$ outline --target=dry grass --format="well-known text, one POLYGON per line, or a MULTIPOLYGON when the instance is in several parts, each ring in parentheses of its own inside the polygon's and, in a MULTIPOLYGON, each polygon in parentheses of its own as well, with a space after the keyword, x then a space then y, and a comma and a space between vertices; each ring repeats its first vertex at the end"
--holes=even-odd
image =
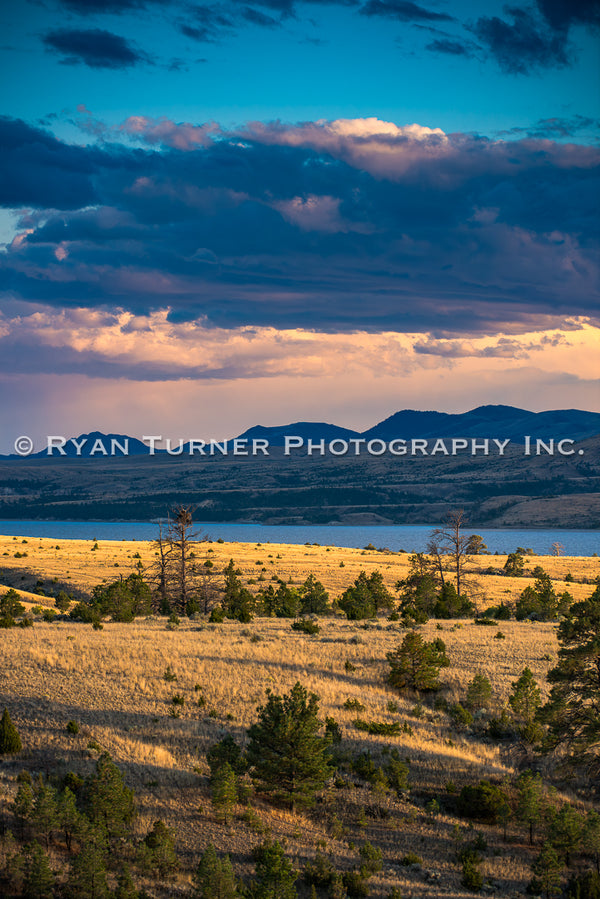
MULTIPOLYGON (((391 745, 410 760, 411 797, 405 801, 390 794, 378 796, 360 785, 332 791, 330 800, 311 813, 296 815, 253 801, 258 817, 275 838, 286 839, 286 849, 299 868, 322 845, 341 869, 357 861, 355 846, 369 839, 384 851, 384 871, 373 879, 372 896, 385 897, 394 885, 413 897, 470 895, 460 885, 453 832, 456 824, 466 833, 465 823, 445 813, 430 821, 424 811, 425 799, 443 795, 450 780, 458 787, 485 778, 511 778, 524 759, 522 750, 509 750, 474 733, 454 731, 446 714, 426 703, 424 717, 414 717, 415 697, 399 697, 386 683, 386 653, 402 640, 402 626, 384 620, 363 625, 338 619, 322 619, 320 635, 310 637, 291 631, 290 621, 258 619, 246 625, 227 620, 222 626, 186 620, 177 630, 167 630, 164 620, 150 619, 127 625, 105 622, 103 631, 66 621, 37 622, 33 628, 1 631, 2 646, 0 704, 8 706, 26 748, 16 761, 4 764, 0 782, 0 807, 6 808, 16 790, 14 777, 19 769, 89 772, 98 751, 87 748, 92 740, 110 752, 136 790, 140 811, 136 826, 140 835, 159 817, 175 831, 184 869, 164 895, 184 895, 194 863, 209 842, 230 853, 240 875, 250 871, 249 848, 265 837, 240 821, 228 826, 218 823, 210 803, 205 755, 207 748, 228 731, 241 741, 268 689, 284 693, 298 680, 320 696, 321 716, 331 715, 340 723, 344 736, 343 749, 351 754, 369 748, 377 759, 391 745), (391 737, 369 736, 353 727, 357 713, 343 707, 346 700, 355 698, 366 706, 359 716, 370 720, 407 722, 413 732, 391 737), (443 875, 438 885, 432 885, 423 874, 400 867, 399 859, 410 850, 424 857, 424 866, 443 875), (171 715, 174 694, 185 696, 180 718, 171 715), (74 737, 64 730, 69 719, 80 723, 80 733, 74 737), (168 664, 178 677, 173 683, 163 679, 168 664), (370 810, 384 808, 387 818, 370 817, 370 810)), ((554 624, 501 622, 505 640, 494 639, 498 629, 465 622, 430 622, 421 629, 425 638, 443 637, 452 666, 443 672, 448 702, 461 700, 474 673, 486 673, 494 687, 497 709, 504 707, 512 684, 527 664, 546 692, 545 675, 556 659, 556 633, 554 624)), ((152 560, 152 546, 139 542, 101 542, 93 553, 91 542, 29 539, 27 544, 0 537, 5 583, 42 579, 49 587, 54 577, 85 591, 103 579, 131 572, 139 551, 143 565, 152 560), (27 558, 14 559, 16 551, 27 551, 27 558)), ((380 569, 390 587, 407 572, 408 556, 348 549, 296 546, 217 543, 205 546, 217 568, 233 557, 247 578, 262 568, 299 584, 311 570, 337 596, 362 570, 380 569)), ((501 884, 498 895, 515 896, 530 877, 531 853, 515 825, 508 847, 497 830, 485 828, 488 841, 498 854, 487 853, 483 873, 501 884)), ((490 603, 519 593, 528 581, 481 573, 487 567, 502 568, 504 556, 479 559, 473 566, 490 603)), ((595 577, 600 568, 598 559, 532 558, 554 576, 595 577)), ((590 594, 592 587, 577 583, 565 585, 577 599, 590 594)))
MULTIPOLYGON (((31 594, 30 600, 52 605, 50 601, 36 595, 36 582, 41 581, 48 592, 61 587, 86 593, 103 580, 111 580, 134 571, 140 562, 145 570, 156 559, 152 543, 147 541, 112 541, 56 540, 49 538, 28 538, 0 536, 0 584, 10 585, 31 594), (28 553, 25 557, 15 558, 15 553, 28 553)), ((219 572, 233 558, 244 579, 258 581, 250 587, 256 591, 275 577, 297 584, 302 583, 310 571, 322 582, 333 598, 340 595, 362 570, 380 570, 388 587, 393 590, 398 580, 406 577, 409 567, 408 553, 308 545, 200 542, 196 553, 200 560, 210 559, 219 572)), ((472 558, 467 568, 466 582, 468 590, 482 609, 503 600, 515 600, 526 585, 534 583, 530 577, 508 578, 502 573, 506 555, 486 555, 472 558)), ((526 572, 540 564, 555 581, 556 592, 568 590, 577 601, 589 595, 589 585, 600 573, 600 559, 594 557, 538 556, 526 556, 526 572), (576 581, 570 584, 563 580, 570 573, 576 581)))

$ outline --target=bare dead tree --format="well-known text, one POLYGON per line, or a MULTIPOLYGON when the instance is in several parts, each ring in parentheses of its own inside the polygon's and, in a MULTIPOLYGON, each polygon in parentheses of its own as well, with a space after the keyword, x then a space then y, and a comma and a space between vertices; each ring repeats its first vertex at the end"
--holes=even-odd
POLYGON ((195 561, 197 544, 207 539, 193 530, 193 507, 180 505, 168 516, 166 528, 162 522, 159 523, 159 536, 154 542, 156 558, 149 571, 149 579, 153 586, 158 600, 159 610, 164 613, 172 610, 185 615, 199 592, 206 593, 202 570, 195 561))
POLYGON ((464 570, 470 558, 469 547, 470 537, 463 533, 462 529, 466 523, 466 515, 463 509, 450 511, 446 517, 446 526, 434 530, 427 550, 434 555, 433 548, 439 559, 440 571, 442 570, 442 559, 445 557, 449 559, 449 566, 455 575, 457 593, 460 597, 463 584, 464 570))

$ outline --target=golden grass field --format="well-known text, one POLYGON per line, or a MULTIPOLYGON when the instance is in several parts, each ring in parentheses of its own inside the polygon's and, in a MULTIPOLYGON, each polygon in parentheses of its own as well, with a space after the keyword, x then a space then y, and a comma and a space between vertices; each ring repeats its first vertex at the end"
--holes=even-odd
MULTIPOLYGON (((399 885, 403 897, 464 897, 471 894, 460 885, 460 867, 455 860, 455 825, 467 835, 467 823, 444 813, 431 820, 423 809, 427 799, 444 794, 450 780, 458 787, 485 777, 499 781, 514 774, 526 760, 526 749, 494 743, 472 731, 456 732, 446 715, 426 704, 423 718, 411 714, 417 699, 398 695, 386 682, 386 653, 400 643, 405 630, 396 621, 350 622, 338 617, 321 619, 321 633, 311 637, 291 631, 289 620, 256 619, 247 625, 229 620, 220 625, 186 619, 177 630, 168 630, 165 619, 152 618, 128 624, 105 622, 102 630, 64 620, 48 623, 37 619, 33 628, 2 630, 0 707, 7 706, 23 740, 24 752, 0 767, 0 805, 5 812, 16 791, 15 775, 21 769, 88 772, 98 752, 87 747, 91 740, 108 750, 135 789, 140 813, 135 824, 140 835, 159 817, 175 832, 183 866, 170 886, 156 891, 157 896, 188 896, 192 869, 209 841, 230 854, 238 875, 250 873, 249 849, 265 836, 239 819, 228 825, 219 822, 211 806, 205 752, 228 731, 241 741, 268 689, 286 693, 297 680, 320 697, 321 716, 333 716, 342 727, 344 751, 370 749, 376 758, 390 745, 410 760, 411 793, 405 800, 348 784, 311 812, 292 814, 253 798, 253 806, 265 830, 286 843, 286 851, 298 869, 322 847, 342 870, 358 860, 356 849, 367 839, 384 850, 384 869, 371 880, 371 896, 381 899, 399 885), (366 707, 359 716, 370 720, 407 722, 413 732, 391 737, 369 736, 353 727, 357 713, 343 708, 346 699, 358 699, 366 707), (398 864, 408 850, 423 856, 423 871, 412 871, 398 864), (180 717, 172 717, 172 696, 184 695, 180 717), (70 719, 79 722, 80 734, 70 736, 64 728, 70 719), (162 677, 168 664, 178 678, 171 684, 162 677), (368 814, 375 806, 387 809, 385 820, 368 814), (430 869, 442 875, 434 885, 424 875, 430 869)), ((546 695, 545 675, 557 658, 556 626, 550 623, 500 622, 505 639, 495 639, 499 628, 477 626, 467 621, 430 622, 421 629, 425 639, 443 638, 452 667, 441 671, 449 703, 461 700, 474 673, 489 676, 498 710, 505 706, 512 683, 528 664, 546 695)), ((92 541, 0 537, 1 585, 17 587, 27 605, 53 606, 53 600, 34 591, 62 584, 85 592, 104 579, 113 580, 153 561, 153 546, 140 541, 100 541, 94 551, 92 541)), ((335 598, 363 571, 380 570, 390 588, 408 572, 407 554, 312 546, 205 543, 200 548, 219 570, 233 557, 245 580, 276 576, 298 584, 312 571, 335 598)), ((483 826, 489 845, 481 872, 498 884, 496 896, 519 896, 531 875, 532 851, 527 847, 523 828, 513 823, 506 844, 499 830, 483 826)), ((475 557, 469 571, 470 589, 480 607, 516 597, 531 580, 484 573, 489 567, 501 571, 506 556, 475 557)), ((540 564, 556 580, 555 591, 569 590, 576 600, 590 595, 594 587, 577 581, 600 575, 599 558, 531 557, 527 568, 540 564), (576 582, 563 582, 569 572, 576 582)))

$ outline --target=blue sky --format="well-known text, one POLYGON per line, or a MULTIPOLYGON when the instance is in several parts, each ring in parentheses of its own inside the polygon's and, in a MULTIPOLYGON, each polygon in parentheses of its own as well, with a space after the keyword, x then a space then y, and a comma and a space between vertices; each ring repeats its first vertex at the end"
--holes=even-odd
POLYGON ((147 0, 27 0, 2 6, 2 104, 0 124, 0 345, 4 452, 14 433, 76 433, 93 428, 189 436, 189 408, 201 408, 204 436, 230 436, 253 424, 324 418, 360 430, 402 407, 459 411, 491 401, 538 409, 565 406, 600 409, 598 316, 599 4, 588 0, 541 0, 513 5, 407 0, 166 2, 147 0))

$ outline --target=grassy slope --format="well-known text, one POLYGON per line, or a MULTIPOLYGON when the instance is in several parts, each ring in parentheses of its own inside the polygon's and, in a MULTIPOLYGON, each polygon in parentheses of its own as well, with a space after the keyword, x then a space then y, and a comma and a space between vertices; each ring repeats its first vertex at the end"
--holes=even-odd
MULTIPOLYGON (((106 623, 102 631, 71 623, 37 624, 31 629, 2 631, 0 706, 8 705, 26 749, 20 758, 2 765, 0 801, 5 810, 15 791, 14 774, 23 766, 42 771, 48 766, 87 771, 97 753, 86 748, 92 738, 111 753, 138 794, 141 813, 136 825, 141 835, 159 816, 175 831, 184 864, 176 882, 161 895, 183 895, 194 863, 209 841, 229 852, 240 875, 250 871, 248 848, 264 838, 239 820, 229 827, 218 823, 211 809, 204 752, 228 730, 241 739, 268 687, 282 693, 298 680, 321 696, 321 716, 332 715, 343 727, 344 749, 355 752, 367 748, 378 756, 387 744, 411 759, 411 797, 403 801, 391 795, 379 797, 361 787, 333 791, 331 800, 309 815, 294 815, 254 801, 258 816, 275 837, 287 840, 287 851, 299 867, 323 844, 340 868, 350 867, 357 857, 349 844, 369 839, 384 850, 384 872, 373 879, 372 896, 383 898, 394 885, 417 898, 434 894, 423 874, 398 867, 398 860, 409 850, 422 855, 425 867, 441 873, 434 895, 466 897, 454 857, 453 826, 467 824, 444 813, 431 822, 423 810, 426 799, 444 793, 448 780, 460 787, 488 776, 499 781, 523 762, 522 749, 506 750, 474 734, 454 732, 446 715, 429 709, 421 720, 410 715, 416 699, 399 697, 385 684, 385 654, 403 639, 400 625, 382 620, 367 627, 339 619, 323 620, 321 633, 313 638, 292 632, 287 621, 257 619, 250 624, 186 622, 177 631, 167 631, 164 620, 139 621, 132 625, 106 623), (380 721, 408 721, 414 734, 375 738, 353 728, 356 713, 342 708, 348 698, 357 698, 367 707, 359 716, 380 721), (170 717, 171 699, 176 692, 186 697, 180 719, 170 717), (64 725, 73 718, 82 726, 78 736, 67 735, 64 725), (177 674, 177 683, 167 683, 162 676, 168 663, 177 674), (383 807, 389 812, 387 819, 369 817, 369 810, 383 807), (342 833, 335 829, 334 814, 341 821, 342 833), (397 702, 397 711, 387 711, 389 701, 397 702), (365 827, 360 811, 367 810, 365 827)), ((528 664, 541 684, 556 658, 555 628, 552 624, 501 622, 505 640, 494 640, 497 629, 456 622, 430 623, 422 629, 426 640, 442 635, 453 666, 442 673, 449 702, 463 698, 468 683, 476 672, 487 674, 493 684, 498 707, 505 705, 511 684, 528 664)), ((144 564, 152 558, 151 546, 138 542, 105 542, 93 553, 90 542, 0 538, 4 583, 33 586, 38 579, 49 585, 53 578, 84 590, 103 579, 131 571, 138 551, 144 564), (29 553, 26 558, 14 559, 16 551, 29 553)), ((390 586, 407 571, 407 556, 344 549, 297 546, 211 544, 216 569, 233 557, 247 577, 257 577, 263 567, 298 583, 312 570, 336 596, 350 583, 361 569, 380 568, 390 586)), ((502 897, 516 894, 530 876, 531 855, 522 828, 513 827, 508 847, 497 830, 484 827, 490 846, 482 871, 499 882, 502 897)), ((533 558, 555 577, 571 574, 593 578, 600 572, 599 559, 533 558)), ((478 573, 479 589, 492 601, 518 595, 528 581, 478 573)), ((565 585, 578 598, 591 594, 592 587, 578 583, 565 585)), ((501 568, 505 557, 484 557, 476 567, 501 568)))

